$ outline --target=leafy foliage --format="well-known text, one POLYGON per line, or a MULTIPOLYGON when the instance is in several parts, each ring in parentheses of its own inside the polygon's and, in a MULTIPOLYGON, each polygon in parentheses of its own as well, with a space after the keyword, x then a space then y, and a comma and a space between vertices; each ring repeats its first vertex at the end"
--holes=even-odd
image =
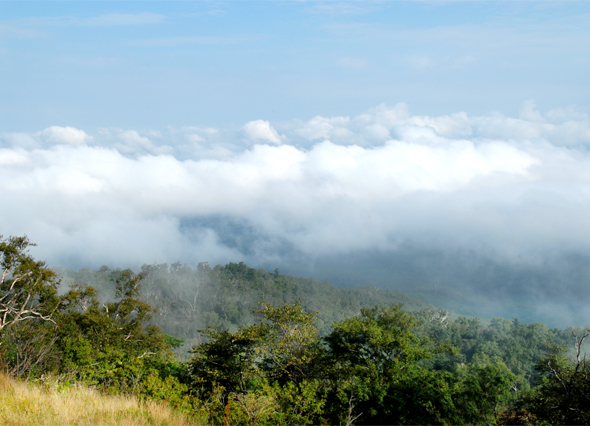
POLYGON ((254 377, 255 340, 244 332, 232 333, 226 330, 221 331, 212 328, 202 333, 210 340, 195 347, 192 352, 193 356, 189 362, 189 371, 192 377, 192 387, 202 397, 207 397, 214 393, 220 388, 228 392, 245 392, 249 387, 249 383, 254 377))
POLYGON ((34 378, 60 377, 60 384, 83 383, 107 392, 133 394, 143 399, 164 401, 199 420, 215 424, 500 424, 588 424, 590 371, 582 354, 584 341, 590 334, 574 328, 559 330, 497 318, 487 322, 477 318, 460 317, 416 303, 411 314, 398 302, 403 296, 370 288, 345 291, 310 279, 298 279, 233 263, 213 268, 201 263, 196 271, 182 264, 143 266, 141 274, 102 267, 98 271, 82 270, 65 277, 70 290, 58 294, 59 278, 44 263, 35 261, 26 250, 31 244, 26 237, 0 239, 3 273, 0 289, 0 362, 10 375, 34 378), (187 363, 173 358, 171 348, 181 351, 185 339, 198 340, 187 363), (573 352, 564 350, 573 333, 573 352), (82 278, 98 285, 101 291, 82 282, 82 278), (164 334, 158 325, 172 333, 164 334))
POLYGON ((59 296, 57 275, 42 262, 35 261, 26 250, 31 245, 26 237, 12 237, 0 243, 2 257, 3 275, 0 295, 2 299, 3 321, 0 330, 0 360, 5 370, 13 376, 35 377, 51 374, 67 377, 67 381, 80 381, 115 393, 124 392, 137 392, 146 378, 167 368, 167 375, 181 380, 183 368, 162 367, 175 362, 171 357, 160 328, 150 324, 154 309, 140 298, 142 276, 126 270, 111 276, 114 300, 100 304, 96 289, 79 283, 74 284, 68 292, 59 296))
POLYGON ((262 314, 264 320, 243 330, 257 341, 256 356, 261 360, 260 367, 272 381, 277 381, 282 384, 289 383, 298 384, 305 379, 316 376, 317 361, 323 354, 323 347, 320 342, 319 331, 314 325, 318 313, 310 313, 305 311, 299 302, 289 305, 284 305, 279 308, 263 303, 264 309, 254 310, 254 313, 262 314))
POLYGON ((165 356, 167 346, 159 328, 145 324, 151 319, 152 307, 139 299, 141 277, 125 270, 114 282, 116 300, 100 304, 94 288, 76 285, 64 297, 64 302, 57 318, 59 326, 58 333, 57 349, 61 354, 63 360, 59 371, 108 387, 116 383, 118 387, 133 388, 137 385, 137 370, 140 366, 144 357, 157 356, 165 356), (123 371, 129 372, 130 377, 125 377, 123 371))
POLYGON ((504 366, 491 363, 465 376, 464 371, 433 371, 423 366, 422 362, 442 353, 451 354, 456 352, 451 346, 433 343, 428 337, 418 337, 414 331, 418 324, 414 316, 404 311, 400 305, 362 309, 360 316, 347 319, 335 325, 334 330, 326 339, 335 366, 331 373, 334 386, 330 393, 332 412, 330 420, 334 422, 344 422, 354 417, 359 424, 459 424, 487 422, 494 418, 497 402, 506 401, 514 375, 504 366), (473 395, 493 402, 478 405, 473 395))
MULTIPOLYGON (((537 379, 537 386, 525 394, 517 401, 512 410, 504 415, 503 420, 513 424, 558 424, 581 425, 590 423, 590 368, 587 364, 585 358, 580 357, 580 349, 581 343, 576 337, 576 360, 564 356, 565 350, 564 346, 553 346, 546 356, 539 360, 537 366, 540 375, 537 379)), ((584 338, 588 336, 590 332, 585 332, 584 338)))
POLYGON ((539 374, 537 367, 538 362, 544 355, 549 347, 556 344, 563 345, 571 343, 571 332, 580 333, 579 329, 571 327, 565 330, 549 329, 541 323, 525 324, 520 322, 516 319, 510 320, 495 317, 486 324, 479 318, 458 317, 453 319, 447 311, 428 309, 415 313, 416 318, 422 323, 416 329, 416 333, 421 336, 427 336, 438 342, 445 342, 459 349, 459 353, 439 353, 429 360, 424 360, 421 364, 431 369, 453 371, 456 365, 476 363, 478 359, 501 360, 517 377, 518 387, 521 391, 533 385, 539 374))
POLYGON ((0 266, 2 270, 2 275, 0 281, 0 331, 12 324, 24 321, 38 319, 45 321, 53 321, 51 317, 59 305, 59 300, 57 296, 57 287, 59 283, 55 273, 46 266, 44 262, 35 261, 28 253, 28 247, 33 246, 26 236, 20 237, 10 237, 4 241, 0 235, 0 266))

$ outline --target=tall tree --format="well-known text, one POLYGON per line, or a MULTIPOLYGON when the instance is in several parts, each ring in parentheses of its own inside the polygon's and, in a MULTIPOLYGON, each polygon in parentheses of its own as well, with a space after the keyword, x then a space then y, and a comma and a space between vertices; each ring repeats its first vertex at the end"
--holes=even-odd
POLYGON ((29 254, 28 248, 33 245, 26 236, 20 237, 10 237, 4 240, 0 235, 0 266, 2 270, 2 275, 0 283, 0 332, 12 324, 33 319, 40 319, 44 321, 53 321, 52 316, 60 304, 57 294, 57 287, 59 283, 55 273, 46 266, 45 262, 37 261, 29 254))

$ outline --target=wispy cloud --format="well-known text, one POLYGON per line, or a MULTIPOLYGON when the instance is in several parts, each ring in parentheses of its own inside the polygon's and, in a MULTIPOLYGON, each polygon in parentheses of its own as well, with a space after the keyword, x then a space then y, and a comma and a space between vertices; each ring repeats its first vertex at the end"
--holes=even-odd
POLYGON ((405 57, 405 62, 413 68, 419 70, 424 70, 435 67, 436 63, 432 58, 427 55, 421 54, 417 54, 413 55, 405 57))
POLYGON ((25 39, 41 37, 45 35, 44 33, 38 30, 30 28, 20 26, 13 23, 0 23, 0 38, 10 37, 11 38, 25 38, 25 39))
POLYGON ((167 16, 148 12, 143 12, 134 14, 116 13, 105 14, 92 17, 63 16, 45 17, 28 17, 0 23, 0 31, 2 31, 2 27, 10 28, 12 32, 26 34, 29 32, 35 32, 32 28, 47 27, 80 26, 85 26, 106 27, 111 26, 142 25, 157 24, 165 22, 167 16))
POLYGON ((356 58, 346 57, 342 57, 344 58, 341 58, 336 61, 336 65, 340 66, 341 67, 353 69, 362 69, 367 67, 368 66, 368 62, 362 59, 356 58))
POLYGON ((311 8, 309 9, 311 13, 334 15, 360 15, 370 13, 383 7, 387 4, 387 1, 380 0, 374 1, 329 1, 313 2, 311 8))
POLYGON ((377 40, 390 42, 394 46, 402 46, 415 49, 420 48, 424 49, 430 46, 450 46, 473 55, 487 52, 502 53, 510 53, 515 51, 526 50, 529 54, 566 52, 572 50, 577 51, 581 48, 587 51, 587 42, 590 37, 590 30, 580 22, 588 19, 588 14, 582 16, 555 18, 549 24, 525 21, 514 25, 507 25, 501 20, 490 19, 479 24, 442 24, 421 28, 406 26, 392 26, 381 23, 355 22, 334 22, 325 24, 321 27, 328 33, 346 40, 377 40))
POLYGON ((246 35, 242 36, 185 36, 163 37, 155 37, 129 41, 129 44, 134 46, 149 47, 168 47, 194 44, 195 45, 229 45, 242 44, 261 39, 261 36, 253 35, 246 35))
POLYGON ((164 22, 166 18, 164 15, 146 12, 143 13, 133 14, 111 13, 89 18, 81 19, 77 22, 81 25, 94 26, 107 26, 130 25, 135 25, 158 24, 164 22))

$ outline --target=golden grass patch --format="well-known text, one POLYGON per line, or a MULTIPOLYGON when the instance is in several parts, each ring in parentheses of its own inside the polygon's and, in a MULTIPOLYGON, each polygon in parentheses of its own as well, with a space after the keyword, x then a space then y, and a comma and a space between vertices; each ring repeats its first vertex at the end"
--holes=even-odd
POLYGON ((145 426, 168 425, 181 426, 193 424, 183 415, 165 404, 152 401, 139 401, 136 397, 124 396, 105 396, 94 390, 80 386, 58 387, 40 386, 14 380, 4 375, 0 375, 0 424, 8 426, 46 425, 67 426, 74 425, 93 426, 98 425, 145 426))

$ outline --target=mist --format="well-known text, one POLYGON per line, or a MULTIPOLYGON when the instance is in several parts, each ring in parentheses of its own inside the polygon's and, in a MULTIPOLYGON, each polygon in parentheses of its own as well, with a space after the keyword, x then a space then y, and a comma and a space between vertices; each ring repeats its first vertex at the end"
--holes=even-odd
POLYGON ((381 105, 353 116, 320 117, 273 122, 263 118, 227 128, 193 127, 157 129, 80 128, 52 126, 33 133, 5 133, 0 135, 0 190, 4 207, 0 212, 1 233, 5 236, 27 234, 37 245, 33 255, 60 267, 137 267, 145 263, 183 262, 192 265, 205 261, 211 264, 244 261, 250 266, 329 280, 337 286, 376 285, 417 295, 435 305, 452 309, 461 300, 466 314, 516 316, 528 320, 542 320, 551 325, 584 324, 587 311, 582 302, 590 295, 590 227, 587 219, 590 208, 590 115, 574 107, 539 112, 533 101, 525 101, 517 118, 495 112, 475 117, 459 111, 442 116, 413 115, 407 104, 381 105))

